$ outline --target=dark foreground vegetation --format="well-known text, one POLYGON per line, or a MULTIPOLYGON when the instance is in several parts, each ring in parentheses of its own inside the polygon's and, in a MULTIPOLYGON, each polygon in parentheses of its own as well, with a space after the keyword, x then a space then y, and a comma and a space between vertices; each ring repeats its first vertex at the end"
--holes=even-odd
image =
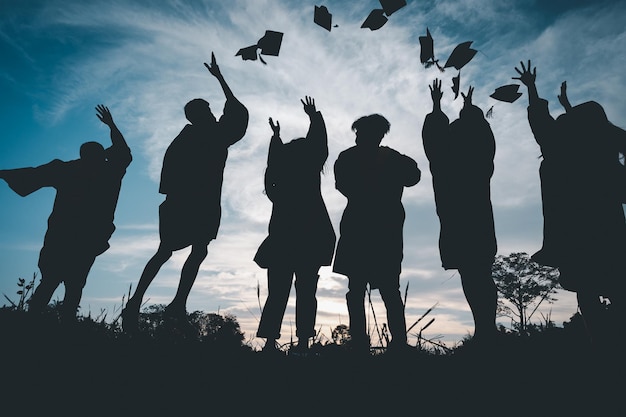
POLYGON ((163 321, 158 307, 144 314, 141 334, 130 337, 116 325, 81 316, 74 324, 60 324, 54 310, 36 319, 13 307, 0 308, 0 333, 2 348, 2 402, 0 409, 3 416, 210 416, 298 415, 307 416, 580 416, 625 416, 624 363, 619 349, 592 348, 576 315, 562 327, 550 326, 524 337, 514 333, 502 333, 501 339, 492 347, 480 346, 469 339, 450 350, 413 348, 406 352, 377 351, 365 356, 356 356, 350 352, 348 343, 315 344, 307 355, 291 354, 287 348, 283 354, 270 355, 254 350, 246 344, 234 317, 197 313, 189 316, 196 329, 194 333, 163 321))

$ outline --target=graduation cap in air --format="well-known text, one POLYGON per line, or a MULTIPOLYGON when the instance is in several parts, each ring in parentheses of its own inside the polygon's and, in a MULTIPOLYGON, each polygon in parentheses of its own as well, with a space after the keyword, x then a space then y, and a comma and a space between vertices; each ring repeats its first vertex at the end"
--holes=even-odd
POLYGON ((455 95, 454 98, 455 99, 458 97, 460 89, 460 70, 458 74, 458 75, 452 78, 453 86, 452 84, 452 89, 455 95))
POLYGON ((361 28, 368 28, 373 31, 378 29, 382 27, 388 20, 384 13, 384 9, 373 9, 370 13, 364 22, 362 23, 361 28))
POLYGON ((519 85, 517 84, 509 84, 496 88, 494 92, 489 96, 497 100, 505 102, 512 103, 518 99, 522 94, 522 93, 518 91, 519 85))
POLYGON ((443 68, 439 66, 438 61, 434 56, 434 42, 431 33, 427 27, 427 32, 425 36, 419 36, 420 48, 420 62, 425 65, 426 69, 435 64, 442 72, 443 68))
POLYGON ((329 31, 331 31, 332 23, 332 14, 328 10, 326 6, 315 6, 314 13, 314 23, 324 28, 329 31))
POLYGON ((404 0, 380 0, 380 3, 383 9, 386 16, 391 16, 393 13, 407 5, 406 1, 404 0))
POLYGON ((381 8, 375 9, 371 11, 366 19, 361 26, 361 28, 368 28, 373 31, 381 28, 388 20, 387 16, 389 16, 406 5, 406 0, 380 0, 381 8))
POLYGON ((470 47, 473 41, 468 41, 460 44, 455 47, 445 64, 443 68, 453 67, 459 70, 471 60, 478 51, 470 47))
POLYGON ((266 30, 265 35, 258 40, 257 44, 240 49, 235 56, 241 56, 243 60, 255 60, 258 58, 263 64, 267 64, 260 55, 278 56, 283 38, 283 34, 284 33, 270 30, 266 30), (260 54, 257 52, 260 48, 260 54))

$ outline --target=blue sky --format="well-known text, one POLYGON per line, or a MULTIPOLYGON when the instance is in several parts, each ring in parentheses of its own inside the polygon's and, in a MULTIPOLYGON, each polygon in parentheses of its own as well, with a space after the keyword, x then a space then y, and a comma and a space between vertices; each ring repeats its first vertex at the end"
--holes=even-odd
MULTIPOLYGON (((626 7, 623 2, 477 0, 465 1, 409 1, 407 6, 390 16, 387 24, 377 31, 359 28, 371 9, 380 7, 377 0, 310 2, 276 0, 182 1, 0 1, 0 124, 0 168, 35 166, 55 159, 77 159, 80 144, 91 139, 109 144, 108 129, 96 118, 95 105, 107 104, 132 149, 134 160, 125 177, 116 214, 117 231, 111 240, 111 249, 97 259, 84 291, 81 312, 114 316, 158 244, 158 179, 164 150, 186 123, 182 108, 191 98, 204 97, 220 115, 224 99, 218 84, 203 66, 213 50, 224 75, 236 96, 250 109, 250 123, 246 137, 232 148, 225 172, 222 225, 217 240, 212 243, 189 300, 188 310, 234 313, 252 344, 263 343, 253 337, 260 312, 255 287, 261 285, 261 304, 266 296, 266 273, 252 261, 255 251, 265 236, 271 205, 263 193, 262 179, 271 132, 266 119, 279 119, 284 140, 304 135, 309 123, 299 100, 306 95, 313 96, 328 125, 330 153, 321 189, 337 232, 345 200, 334 188, 332 166, 339 152, 355 143, 350 124, 363 114, 382 113, 391 122, 391 130, 383 143, 415 158, 423 173, 422 182, 406 190, 403 200, 407 211, 402 289, 409 284, 406 316, 409 325, 434 304, 434 322, 423 335, 455 343, 474 330, 457 274, 441 269, 437 246, 438 230, 430 175, 421 140, 422 123, 431 106, 428 86, 436 76, 443 79, 443 110, 454 120, 463 102, 450 89, 455 70, 440 71, 420 65, 418 39, 429 27, 435 42, 435 55, 444 61, 456 44, 470 40, 479 52, 461 72, 461 89, 475 86, 474 101, 486 111, 493 105, 491 124, 497 144, 492 190, 499 254, 521 251, 532 253, 540 247, 542 222, 538 172, 539 151, 526 120, 527 93, 513 104, 497 102, 489 97, 496 87, 512 82, 519 61, 530 59, 537 66, 539 94, 549 100, 553 116, 561 113, 556 97, 562 81, 567 80, 571 103, 593 100, 601 102, 613 124, 625 127, 626 7), (268 29, 285 33, 279 57, 266 57, 267 65, 234 56, 239 48, 254 44, 268 29), (327 5, 337 26, 330 33, 313 23, 314 5, 327 5)), ((23 199, 0 183, 0 291, 15 300, 16 280, 38 274, 37 261, 55 191, 43 189, 23 199)), ((319 307, 317 326, 329 338, 331 328, 348 321, 344 298, 348 280, 322 267, 318 293, 319 307)), ((188 252, 183 249, 164 266, 146 295, 147 303, 168 303, 174 294, 180 268, 188 252)), ((559 293, 557 302, 544 312, 559 324, 577 311, 572 293, 559 293)), ((293 293, 283 325, 283 341, 288 341, 293 329, 293 293)), ((373 293, 378 318, 385 316, 381 300, 373 293)), ((62 298, 62 287, 53 298, 62 298)))

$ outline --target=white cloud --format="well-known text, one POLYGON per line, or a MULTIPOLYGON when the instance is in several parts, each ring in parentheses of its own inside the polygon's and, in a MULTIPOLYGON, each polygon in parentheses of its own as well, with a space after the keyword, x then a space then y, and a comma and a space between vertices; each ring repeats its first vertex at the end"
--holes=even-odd
MULTIPOLYGON (((561 80, 567 79, 573 102, 595 99, 604 104, 610 119, 624 127, 623 70, 626 58, 621 52, 626 36, 623 5, 584 9, 563 14, 550 27, 536 28, 514 1, 439 2, 423 14, 417 1, 395 15, 379 32, 359 29, 368 5, 335 2, 331 8, 339 27, 328 32, 312 24, 313 5, 282 1, 235 1, 227 9, 210 1, 190 6, 177 1, 164 4, 164 9, 121 1, 107 3, 106 12, 92 3, 50 2, 40 16, 40 30, 53 27, 65 34, 100 33, 99 41, 57 63, 53 88, 41 114, 53 121, 71 117, 81 107, 100 100, 108 104, 127 138, 132 138, 134 153, 147 164, 135 169, 158 183, 164 150, 187 122, 182 108, 190 98, 205 97, 219 116, 225 99, 218 84, 202 65, 214 51, 225 78, 235 94, 250 110, 250 124, 245 138, 231 148, 224 179, 222 227, 216 241, 212 242, 189 301, 189 310, 235 312, 247 335, 254 334, 258 314, 257 281, 266 292, 265 272, 251 260, 266 231, 272 205, 263 194, 263 180, 269 136, 268 116, 280 121, 284 141, 305 135, 309 123, 299 100, 306 95, 313 96, 327 123, 330 153, 322 180, 323 194, 337 232, 345 198, 334 189, 333 164, 339 152, 355 143, 350 124, 361 115, 380 112, 391 121, 391 131, 383 143, 415 158, 422 171, 422 182, 404 192, 407 215, 403 282, 411 282, 407 321, 414 320, 436 301, 440 304, 431 314, 437 319, 428 331, 457 341, 473 328, 458 276, 441 269, 437 246, 438 228, 428 164, 422 148, 421 125, 431 106, 428 86, 436 76, 443 79, 444 110, 453 121, 458 115, 462 99, 452 100, 451 79, 457 71, 438 72, 435 68, 425 69, 420 63, 418 38, 433 21, 443 26, 429 26, 443 60, 457 43, 473 38, 470 31, 475 29, 481 53, 462 72, 462 89, 475 85, 475 102, 485 110, 494 105, 494 116, 490 121, 497 143, 492 193, 500 251, 536 251, 542 235, 538 171, 539 151, 526 121, 526 92, 515 104, 498 103, 488 97, 495 87, 511 82, 520 59, 531 59, 538 68, 539 91, 554 104, 561 80), (267 65, 233 56, 239 48, 253 44, 268 29, 285 32, 280 57, 266 57, 267 65), (445 21, 464 22, 456 33, 445 21), (512 35, 493 36, 511 27, 512 35)), ((129 283, 135 286, 144 265, 159 244, 155 223, 118 224, 111 249, 98 259, 85 292, 85 301, 100 305, 126 293, 129 283)), ((326 330, 348 320, 344 297, 348 282, 325 269, 320 285, 319 325, 326 330)), ((187 252, 180 251, 164 266, 147 295, 152 302, 170 302, 187 252)), ((575 311, 575 301, 566 296, 552 307, 553 317, 565 320, 575 311)), ((293 317, 293 298, 282 329, 288 335, 293 317)), ((152 202, 134 208, 153 215, 157 211, 152 202)), ((376 314, 385 317, 380 302, 376 314)))

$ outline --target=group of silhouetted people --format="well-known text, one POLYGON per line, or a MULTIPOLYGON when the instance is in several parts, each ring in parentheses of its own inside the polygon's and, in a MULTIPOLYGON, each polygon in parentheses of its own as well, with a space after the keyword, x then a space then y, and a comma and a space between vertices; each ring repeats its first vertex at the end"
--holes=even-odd
MULTIPOLYGON (((401 350, 407 346, 407 329, 400 285, 405 211, 402 202, 403 188, 417 185, 422 175, 415 160, 381 144, 391 125, 380 113, 359 117, 352 125, 356 144, 340 153, 334 164, 335 188, 348 199, 336 237, 321 191, 321 175, 329 154, 325 121, 311 96, 300 100, 310 123, 306 135, 284 143, 280 135, 280 123, 269 118, 271 132, 264 181, 265 194, 273 204, 267 235, 253 257, 258 266, 267 270, 268 293, 256 335, 266 339, 264 350, 275 351, 291 288, 295 280, 297 349, 306 350, 315 330, 319 268, 326 265, 348 278, 347 304, 352 349, 368 353, 371 344, 366 326, 365 297, 368 289, 378 289, 385 306, 392 340, 388 348, 401 350)), ((544 220, 543 246, 531 259, 540 264, 559 268, 561 286, 575 292, 592 341, 602 340, 608 330, 603 298, 608 298, 621 326, 624 318, 624 256, 626 252, 626 224, 622 204, 626 202, 626 170, 620 159, 626 152, 626 132, 610 123, 600 105, 592 101, 571 107, 563 83, 559 100, 566 112, 555 119, 549 114, 547 101, 539 97, 535 84, 536 72, 529 63, 515 69, 529 93, 528 120, 543 157, 540 173, 544 220)), ((429 87, 433 106, 422 127, 423 145, 432 176, 437 215, 440 222, 439 247, 442 268, 457 270, 475 325, 474 339, 490 343, 496 338, 497 289, 490 272, 498 249, 489 186, 494 172, 495 138, 482 110, 472 103, 474 87, 462 94, 464 103, 458 118, 451 122, 441 109, 441 81, 436 78, 429 87)), ((166 197, 159 207, 160 246, 145 266, 136 288, 121 314, 124 331, 137 333, 140 308, 149 285, 175 250, 192 247, 182 269, 176 295, 165 311, 166 318, 187 326, 186 303, 200 266, 207 256, 207 246, 217 235, 220 223, 223 175, 229 147, 243 138, 248 127, 249 111, 232 93, 213 56, 206 69, 218 80, 226 98, 223 114, 218 120, 204 99, 192 99, 183 109, 189 122, 171 143, 164 155, 159 192, 166 197)), ((65 287, 62 316, 66 321, 75 319, 85 281, 96 257, 106 251, 115 228, 113 220, 122 181, 132 154, 106 106, 97 105, 97 117, 110 128, 112 145, 106 149, 96 141, 82 144, 79 159, 66 162, 55 160, 39 167, 0 171, 0 175, 18 195, 25 196, 43 187, 55 187, 56 197, 39 259, 41 279, 29 303, 29 312, 41 312, 61 282, 65 287)))

